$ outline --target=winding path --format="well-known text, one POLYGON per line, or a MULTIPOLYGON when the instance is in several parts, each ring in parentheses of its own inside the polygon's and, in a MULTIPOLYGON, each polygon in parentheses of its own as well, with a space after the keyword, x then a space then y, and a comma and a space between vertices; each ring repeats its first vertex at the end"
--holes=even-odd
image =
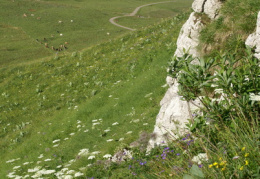
POLYGON ((111 23, 114 25, 128 30, 134 31, 137 29, 134 29, 127 27, 121 25, 116 23, 115 20, 122 17, 128 17, 135 16, 140 9, 144 7, 157 4, 166 3, 175 2, 173 1, 163 1, 165 2, 160 2, 147 4, 137 7, 132 13, 124 15, 125 16, 119 16, 110 18, 109 21, 111 23))

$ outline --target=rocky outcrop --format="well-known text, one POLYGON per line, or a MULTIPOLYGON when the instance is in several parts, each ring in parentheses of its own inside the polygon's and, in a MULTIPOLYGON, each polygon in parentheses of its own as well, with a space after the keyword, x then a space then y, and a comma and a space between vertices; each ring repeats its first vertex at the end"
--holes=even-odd
POLYGON ((250 34, 245 43, 247 45, 252 48, 254 48, 255 52, 255 55, 254 56, 259 59, 260 59, 260 10, 258 14, 257 23, 256 32, 255 32, 252 34, 250 34))
MULTIPOLYGON (((177 80, 167 76, 167 81, 169 88, 166 93, 160 104, 161 108, 158 115, 157 115, 155 128, 153 133, 155 137, 150 139, 148 145, 148 151, 156 145, 161 145, 172 139, 176 139, 188 132, 186 125, 188 119, 192 119, 192 112, 197 109, 197 106, 201 106, 199 100, 193 101, 192 103, 182 100, 182 97, 178 95, 178 84, 177 80)), ((181 57, 186 53, 191 54, 194 58, 199 57, 199 52, 197 51, 197 47, 199 43, 199 36, 203 26, 201 19, 197 16, 195 12, 201 13, 205 13, 212 19, 216 18, 218 14, 221 4, 219 0, 195 0, 192 6, 194 10, 189 17, 189 18, 183 26, 179 35, 177 42, 177 48, 175 52, 174 56, 181 57)), ((196 64, 196 60, 192 62, 196 64)))
POLYGON ((199 35, 203 25, 201 22, 201 20, 196 17, 194 11, 189 17, 189 18, 183 26, 180 32, 180 34, 177 40, 177 47, 176 51, 174 55, 178 57, 182 57, 184 54, 186 52, 190 54, 194 57, 198 57, 199 55, 198 50, 197 52, 197 47, 199 43, 199 35))
POLYGON ((194 0, 194 3, 193 1, 192 7, 194 11, 199 13, 203 13, 207 14, 209 18, 214 19, 218 17, 219 13, 219 9, 221 8, 221 4, 223 4, 219 1, 221 0, 194 0))
POLYGON ((183 26, 177 41, 177 49, 174 55, 178 57, 179 57, 183 56, 184 52, 189 54, 193 56, 194 57, 199 57, 199 52, 197 51, 197 47, 199 43, 199 35, 203 27, 203 22, 202 24, 201 18, 196 16, 196 13, 205 13, 209 18, 214 19, 218 17, 220 8, 222 3, 218 0, 195 0, 192 5, 194 12, 192 12, 189 18, 183 26))
MULTIPOLYGON (((192 114, 197 108, 196 106, 183 100, 182 101, 182 97, 178 95, 178 85, 179 85, 176 80, 170 77, 167 77, 167 82, 170 88, 167 91, 164 97, 160 102, 161 108, 158 115, 157 114, 156 123, 154 130, 155 137, 151 138, 148 144, 148 151, 156 145, 162 145, 166 144, 170 140, 178 139, 181 135, 183 135, 188 132, 186 125, 187 122, 188 124, 188 119, 192 119, 192 114)), ((193 101, 193 103, 200 106, 201 105, 198 99, 197 101, 193 101)))

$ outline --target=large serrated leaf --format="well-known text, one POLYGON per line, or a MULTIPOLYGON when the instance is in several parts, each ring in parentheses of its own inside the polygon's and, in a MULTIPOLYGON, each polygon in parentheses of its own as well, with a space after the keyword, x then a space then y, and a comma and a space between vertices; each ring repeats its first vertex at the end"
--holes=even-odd
POLYGON ((190 171, 191 174, 196 176, 197 177, 204 178, 205 177, 203 173, 197 165, 193 165, 190 171))

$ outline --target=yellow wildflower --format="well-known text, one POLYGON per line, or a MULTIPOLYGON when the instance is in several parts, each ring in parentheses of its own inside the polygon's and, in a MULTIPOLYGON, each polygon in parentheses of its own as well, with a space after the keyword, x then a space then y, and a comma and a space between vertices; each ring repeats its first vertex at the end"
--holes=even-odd
POLYGON ((219 161, 222 161, 222 158, 220 156, 219 161))
POLYGON ((218 165, 218 163, 216 162, 214 162, 213 165, 214 166, 218 165))
POLYGON ((213 167, 212 163, 210 166, 209 164, 209 168, 212 168, 213 167))
POLYGON ((243 151, 244 151, 246 147, 244 147, 240 150, 243 151))
POLYGON ((217 168, 219 168, 218 164, 216 167, 217 168))
POLYGON ((248 157, 249 155, 249 153, 247 153, 246 152, 245 157, 248 157))
POLYGON ((226 169, 226 168, 225 167, 220 170, 223 171, 226 169))
POLYGON ((225 161, 222 161, 220 164, 220 166, 224 165, 228 162, 225 161))
POLYGON ((245 165, 248 165, 249 163, 247 159, 245 162, 245 165))
POLYGON ((242 171, 244 167, 244 166, 243 166, 238 169, 242 171))

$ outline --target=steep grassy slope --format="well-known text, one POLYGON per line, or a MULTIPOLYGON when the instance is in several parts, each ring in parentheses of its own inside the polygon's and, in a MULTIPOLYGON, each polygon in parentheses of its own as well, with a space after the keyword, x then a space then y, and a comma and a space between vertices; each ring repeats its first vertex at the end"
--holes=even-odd
POLYGON ((175 49, 175 43, 180 29, 188 14, 184 14, 151 27, 122 37, 81 52, 64 55, 26 65, 19 65, 14 68, 1 68, 1 83, 0 88, 1 92, 1 140, 0 144, 1 151, 0 178, 4 178, 14 167, 15 174, 31 176, 35 173, 28 173, 28 169, 32 169, 37 166, 58 171, 65 167, 78 170, 96 160, 88 160, 88 156, 95 151, 101 152, 95 158, 101 158, 106 154, 113 154, 115 149, 122 148, 137 139, 141 131, 151 132, 154 124, 154 120, 159 110, 159 102, 164 94, 166 88, 160 87, 165 84, 165 72, 167 63, 175 49), (85 148, 89 149, 89 153, 86 157, 79 154, 80 150, 85 148))
MULTIPOLYGON (((84 0, 80 1, 68 0, 56 0, 52 1, 46 0, 37 1, 33 0, 16 1, 2 0, 0 4, 0 68, 9 64, 14 64, 31 61, 39 58, 54 55, 58 52, 51 50, 51 46, 57 49, 66 42, 67 52, 72 52, 104 42, 119 36, 129 31, 112 25, 109 21, 110 17, 118 16, 132 12, 138 6, 149 3, 163 0, 134 0, 128 1, 114 0, 110 1, 104 0, 84 0), (47 43, 49 48, 45 48, 45 43, 47 43)), ((156 9, 162 11, 156 13, 148 22, 139 20, 141 18, 132 18, 137 20, 132 22, 131 26, 138 28, 156 23, 160 21, 160 17, 170 17, 174 14, 182 9, 189 9, 192 0, 185 0, 181 8, 177 6, 182 0, 178 0, 170 3, 167 9, 159 5, 156 9)), ((126 21, 123 18, 119 20, 126 21)), ((58 53, 64 53, 64 49, 63 51, 58 53)))

